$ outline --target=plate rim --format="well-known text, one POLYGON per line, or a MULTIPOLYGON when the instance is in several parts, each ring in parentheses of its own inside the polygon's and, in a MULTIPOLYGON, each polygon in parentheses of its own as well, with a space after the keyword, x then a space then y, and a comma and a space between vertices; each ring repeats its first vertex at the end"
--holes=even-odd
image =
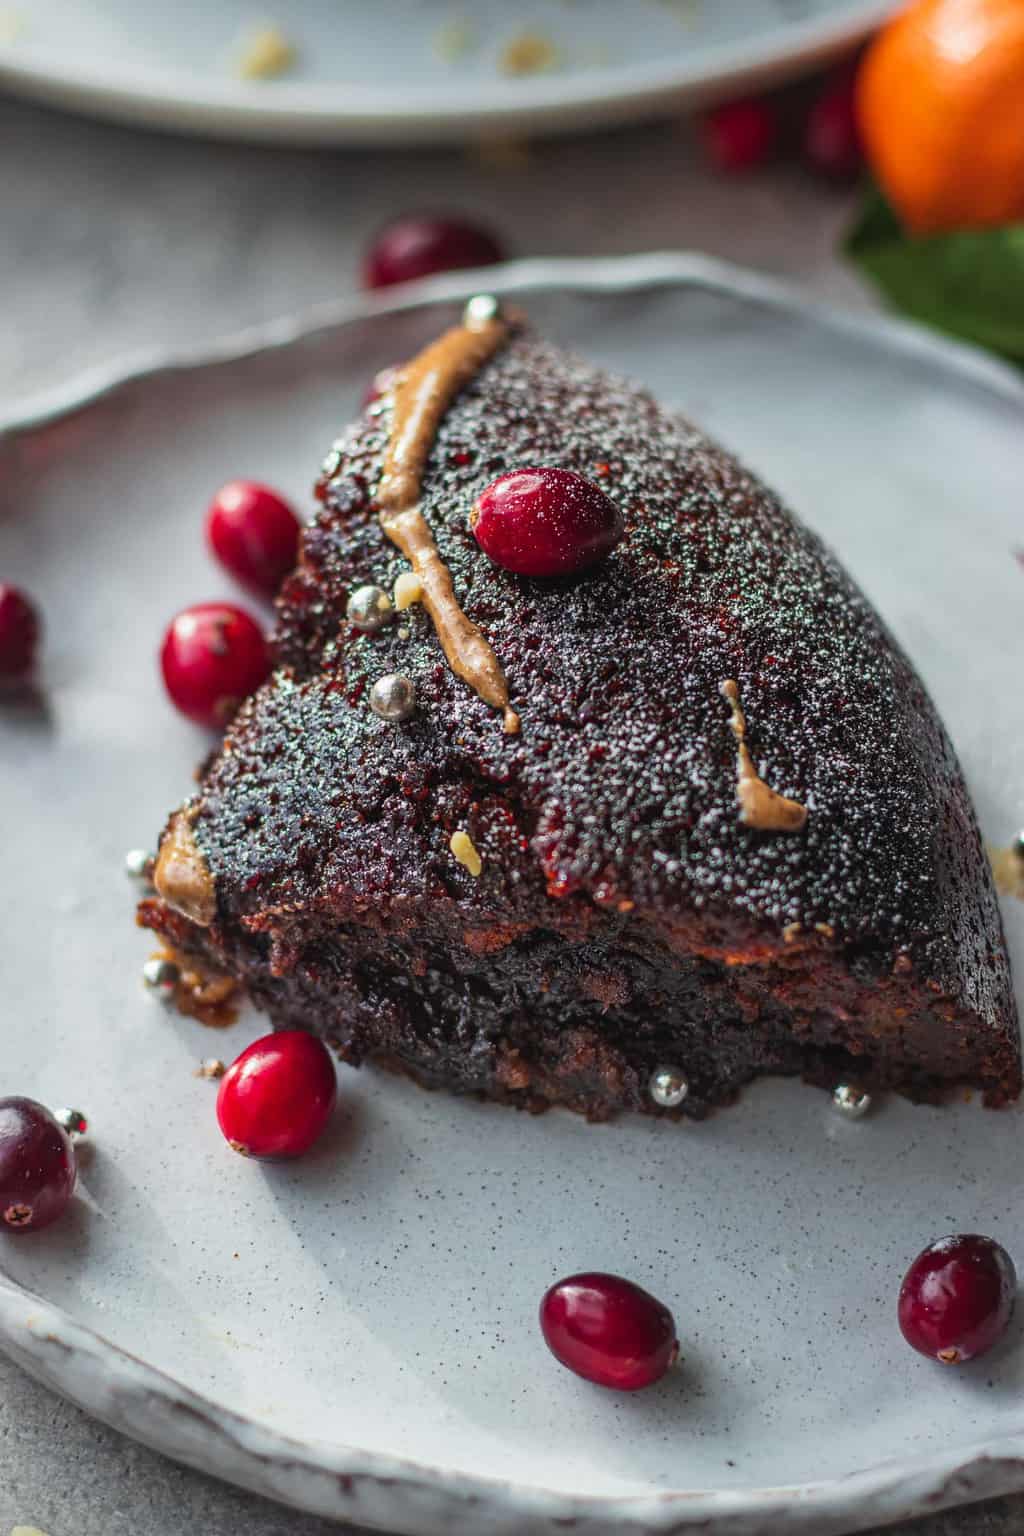
MULTIPOLYGON (((585 1536, 625 1529, 647 1532, 687 1531, 712 1521, 722 1536, 755 1536, 782 1529, 827 1536, 1024 1489, 1024 1427, 944 1451, 898 1457, 836 1478, 785 1487, 673 1490, 627 1495, 579 1495, 449 1469, 331 1442, 298 1439, 215 1402, 133 1355, 6 1275, 0 1263, 0 1349, 38 1378, 114 1428, 194 1467, 313 1513, 393 1530, 455 1532, 550 1533, 570 1522, 585 1536)), ((672 286, 721 293, 742 303, 790 313, 842 335, 934 366, 1024 412, 1024 380, 1008 365, 900 319, 837 309, 806 298, 786 283, 694 252, 664 252, 629 257, 537 259, 429 280, 380 297, 348 299, 240 332, 216 342, 155 350, 93 369, 0 417, 0 443, 53 425, 118 393, 158 377, 237 362, 315 341, 369 319, 461 300, 482 289, 505 296, 549 290, 609 294, 672 286)))
POLYGON ((17 36, 0 44, 0 88, 113 119, 182 130, 298 142, 402 143, 451 142, 471 133, 483 137, 545 128, 555 132, 651 116, 680 104, 706 102, 730 90, 775 81, 854 46, 891 13, 897 0, 847 0, 838 16, 777 23, 760 36, 712 46, 703 52, 704 63, 687 62, 686 33, 680 28, 681 48, 670 61, 552 73, 507 80, 499 76, 462 83, 455 107, 443 87, 400 87, 391 92, 347 82, 339 102, 339 82, 241 81, 228 76, 194 85, 183 71, 133 70, 130 84, 102 68, 60 53, 53 55, 17 36))

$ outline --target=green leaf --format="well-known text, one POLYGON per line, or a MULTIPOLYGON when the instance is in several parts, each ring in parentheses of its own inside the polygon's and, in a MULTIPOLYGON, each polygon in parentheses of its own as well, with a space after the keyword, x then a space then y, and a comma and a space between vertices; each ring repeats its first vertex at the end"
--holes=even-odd
POLYGON ((889 302, 918 320, 1024 363, 1024 224, 914 238, 905 231, 879 190, 871 189, 845 242, 846 253, 879 287, 889 302))

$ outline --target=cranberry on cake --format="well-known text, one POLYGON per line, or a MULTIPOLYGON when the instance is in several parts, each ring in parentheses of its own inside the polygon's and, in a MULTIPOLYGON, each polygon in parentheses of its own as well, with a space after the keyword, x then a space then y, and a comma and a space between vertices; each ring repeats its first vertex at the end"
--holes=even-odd
POLYGON ((601 1119, 621 1108, 701 1115, 761 1073, 799 1074, 826 1087, 852 1083, 931 1101, 964 1084, 1001 1106, 1021 1090, 1016 1013, 997 903, 971 804, 951 744, 915 671, 834 557, 736 460, 643 391, 551 346, 482 297, 437 342, 396 371, 328 456, 317 490, 319 507, 279 596, 274 673, 240 709, 193 796, 167 823, 140 920, 178 947, 236 976, 279 1028, 314 1030, 352 1064, 371 1057, 424 1083, 535 1109, 556 1102, 601 1119))

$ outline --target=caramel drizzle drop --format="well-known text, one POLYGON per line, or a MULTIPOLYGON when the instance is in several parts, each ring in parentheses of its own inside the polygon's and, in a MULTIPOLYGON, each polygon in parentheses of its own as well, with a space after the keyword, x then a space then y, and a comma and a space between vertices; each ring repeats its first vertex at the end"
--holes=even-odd
POLYGON ((1011 896, 1024 901, 1024 849, 1016 842, 1006 847, 988 847, 988 853, 996 887, 1000 894, 1011 896))
POLYGON ((428 524, 418 505, 423 472, 444 413, 460 389, 469 382, 506 339, 509 325, 499 317, 453 328, 418 355, 400 374, 394 388, 392 426, 378 496, 381 528, 411 564, 423 587, 423 605, 429 614, 449 665, 486 703, 502 711, 506 733, 515 734, 521 725, 518 715, 510 708, 507 682, 502 667, 479 629, 471 622, 458 604, 449 570, 441 558, 428 524))
POLYGON ((195 839, 188 810, 180 810, 172 816, 159 850, 154 870, 153 882, 158 895, 172 908, 198 926, 207 927, 212 923, 216 913, 216 896, 213 878, 205 859, 195 839))
POLYGON ((720 686, 720 692, 729 704, 732 713, 731 727, 737 742, 737 796, 740 806, 740 820, 747 825, 763 831, 796 832, 804 827, 808 814, 805 806, 774 791, 757 774, 746 740, 746 721, 740 702, 739 688, 735 680, 726 680, 720 686))

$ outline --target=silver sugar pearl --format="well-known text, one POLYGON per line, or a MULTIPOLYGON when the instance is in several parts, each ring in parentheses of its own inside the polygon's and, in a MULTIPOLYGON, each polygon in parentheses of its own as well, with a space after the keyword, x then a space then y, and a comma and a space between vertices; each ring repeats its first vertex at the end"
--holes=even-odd
POLYGON ((654 1103, 663 1108, 674 1109, 682 1104, 689 1092, 689 1083, 681 1070, 674 1066, 662 1065, 653 1071, 649 1080, 649 1092, 654 1103))
POLYGON ((368 584, 357 588, 349 598, 346 611, 348 621, 360 629, 372 633, 380 630, 391 621, 395 612, 388 594, 379 586, 368 584))
POLYGON ((143 982, 148 988, 170 994, 180 981, 180 968, 173 962, 165 959, 151 958, 144 963, 142 970, 143 982))
POLYGON ((87 1118, 81 1111, 70 1108, 61 1108, 54 1111, 54 1117, 68 1135, 73 1138, 84 1136, 88 1133, 88 1123, 87 1118))
POLYGON ((871 1095, 854 1085, 840 1084, 833 1090, 832 1101, 836 1110, 846 1118, 858 1119, 864 1116, 871 1107, 871 1095))
POLYGON ((463 313, 463 325, 470 329, 477 329, 492 322, 500 317, 502 311, 500 302, 494 295, 479 294, 470 298, 466 304, 463 313))
POLYGON ((133 879, 141 879, 145 877, 147 867, 152 856, 147 850, 135 848, 128 851, 124 859, 124 866, 126 874, 133 879))
POLYGON ((373 684, 369 699, 371 709, 383 720, 395 722, 405 721, 413 715, 416 705, 415 689, 411 680, 402 674, 385 674, 373 684))
POLYGON ((328 453, 323 461, 321 468, 322 475, 326 479, 331 479, 336 475, 341 465, 343 456, 340 448, 334 447, 328 453))

